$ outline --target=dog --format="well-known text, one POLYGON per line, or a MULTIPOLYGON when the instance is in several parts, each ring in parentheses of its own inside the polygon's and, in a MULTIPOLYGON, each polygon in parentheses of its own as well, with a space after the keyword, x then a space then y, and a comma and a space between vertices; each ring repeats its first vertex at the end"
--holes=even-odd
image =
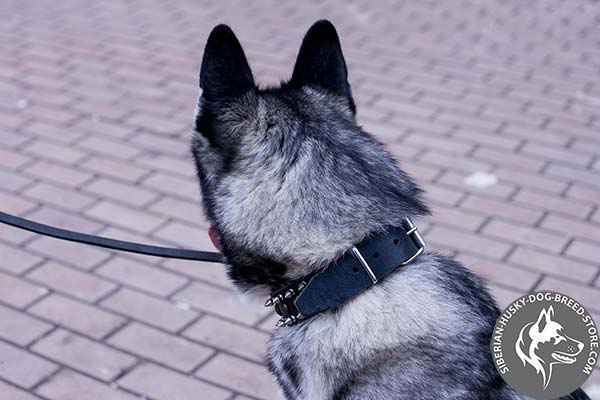
POLYGON ((576 358, 583 349, 584 345, 582 342, 568 336, 564 333, 565 329, 560 323, 554 320, 554 310, 552 306, 547 309, 542 309, 537 320, 526 324, 520 331, 518 339, 515 345, 516 352, 524 366, 528 364, 534 368, 542 377, 544 390, 550 382, 554 365, 559 364, 572 364, 576 362, 576 358))
MULTIPOLYGON (((191 149, 197 172, 205 214, 211 225, 208 233, 227 260, 227 273, 242 294, 264 300, 272 293, 321 270, 369 236, 400 225, 408 217, 417 218, 429 213, 421 188, 397 164, 385 147, 356 123, 356 107, 347 78, 347 69, 337 32, 329 21, 317 21, 304 36, 291 78, 277 87, 258 88, 240 43, 228 25, 215 26, 207 40, 201 66, 200 90, 191 149)), ((279 387, 283 399, 335 400, 376 399, 522 399, 501 379, 492 362, 490 338, 499 310, 479 278, 455 261, 439 254, 425 253, 339 306, 291 326, 276 327, 268 344, 267 364, 279 387)), ((588 399, 581 389, 562 399, 588 399)))

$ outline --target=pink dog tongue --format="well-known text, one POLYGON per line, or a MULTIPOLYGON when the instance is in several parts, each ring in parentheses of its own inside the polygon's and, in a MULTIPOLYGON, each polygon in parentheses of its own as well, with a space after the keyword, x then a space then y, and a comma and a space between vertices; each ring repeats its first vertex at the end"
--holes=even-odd
POLYGON ((218 234, 213 224, 211 224, 208 231, 208 234, 214 246, 217 250, 221 251, 221 250, 218 239, 218 234))

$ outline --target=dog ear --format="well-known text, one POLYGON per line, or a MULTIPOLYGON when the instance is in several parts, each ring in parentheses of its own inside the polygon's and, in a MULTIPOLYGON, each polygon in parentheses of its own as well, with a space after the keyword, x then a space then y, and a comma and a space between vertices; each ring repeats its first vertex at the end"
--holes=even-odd
POLYGON ((553 310, 552 306, 548 308, 550 309, 542 309, 538 318, 535 325, 537 326, 538 332, 542 332, 546 326, 549 321, 550 323, 551 317, 550 313, 551 311, 553 315, 553 310))
MULTIPOLYGON (((292 86, 316 85, 334 93, 352 100, 351 90, 347 78, 347 68, 338 35, 332 23, 326 20, 319 20, 309 29, 304 38, 298 55, 290 82, 292 86)), ((351 102, 353 109, 355 103, 351 102)))
POLYGON ((255 88, 255 84, 250 67, 240 43, 234 33, 229 26, 221 24, 215 27, 210 34, 205 47, 200 74, 200 86, 203 96, 209 100, 217 100, 239 96, 255 88))

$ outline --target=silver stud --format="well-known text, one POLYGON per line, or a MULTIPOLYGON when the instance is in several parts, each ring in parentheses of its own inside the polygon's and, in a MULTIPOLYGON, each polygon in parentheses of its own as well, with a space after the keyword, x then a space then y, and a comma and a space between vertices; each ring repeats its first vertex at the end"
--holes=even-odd
POLYGON ((268 298, 264 305, 266 307, 270 307, 274 305, 274 303, 273 298, 268 298))

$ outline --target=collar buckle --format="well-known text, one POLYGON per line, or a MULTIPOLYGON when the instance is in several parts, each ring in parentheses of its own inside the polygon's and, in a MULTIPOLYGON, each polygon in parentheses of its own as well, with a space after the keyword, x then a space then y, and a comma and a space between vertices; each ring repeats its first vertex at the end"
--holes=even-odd
POLYGON ((401 263, 401 265, 406 265, 413 261, 415 258, 423 252, 426 244, 417 227, 409 217, 406 217, 403 222, 402 226, 405 231, 407 235, 413 242, 417 248, 417 250, 413 256, 401 263))
POLYGON ((280 320, 276 324, 277 327, 288 326, 292 326, 304 318, 297 308, 294 302, 299 293, 307 286, 307 280, 302 280, 301 282, 291 287, 287 287, 281 290, 276 292, 269 297, 265 303, 265 307, 271 307, 273 306, 277 314, 281 316, 280 320))

